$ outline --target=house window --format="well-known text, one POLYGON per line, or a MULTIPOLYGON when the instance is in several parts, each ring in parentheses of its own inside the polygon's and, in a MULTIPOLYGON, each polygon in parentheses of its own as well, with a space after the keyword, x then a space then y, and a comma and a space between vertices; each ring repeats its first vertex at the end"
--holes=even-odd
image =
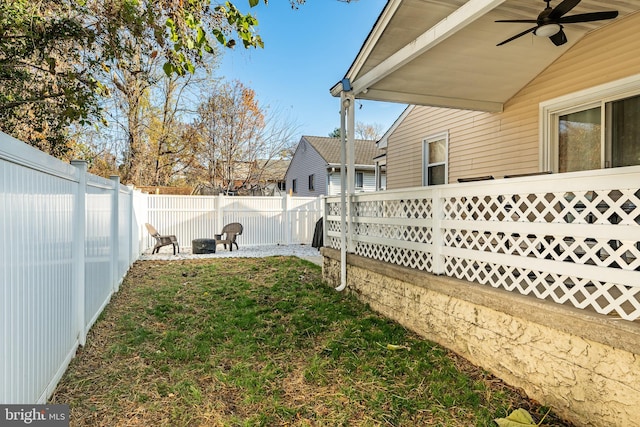
POLYGON ((308 188, 310 191, 314 191, 314 176, 313 174, 308 176, 308 188))
POLYGON ((541 104, 543 127, 543 168, 559 172, 567 172, 636 165, 640 165, 640 75, 632 78, 597 87, 541 104))
POLYGON ((446 184, 448 180, 448 167, 447 163, 448 157, 448 132, 444 132, 439 134, 428 137, 423 140, 423 172, 422 185, 426 186, 431 185, 446 184))
POLYGON ((362 172, 356 172, 355 175, 355 188, 358 189, 362 189, 364 186, 364 173, 362 172))
POLYGON ((297 179, 293 179, 292 182, 292 193, 297 193, 297 179))

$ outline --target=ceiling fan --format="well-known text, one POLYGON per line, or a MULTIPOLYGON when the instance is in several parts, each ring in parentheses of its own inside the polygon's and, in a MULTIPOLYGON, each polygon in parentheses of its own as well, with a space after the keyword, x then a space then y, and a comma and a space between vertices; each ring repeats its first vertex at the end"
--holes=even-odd
POLYGON ((533 32, 535 36, 548 37, 557 46, 564 45, 567 41, 567 37, 563 30, 563 24, 590 22, 594 21, 612 19, 618 17, 618 11, 605 11, 564 16, 576 6, 580 3, 581 0, 564 0, 558 4, 554 9, 549 6, 551 0, 544 0, 548 6, 541 12, 535 20, 497 20, 496 23, 531 23, 536 25, 508 39, 501 42, 497 46, 503 45, 529 33, 533 32))

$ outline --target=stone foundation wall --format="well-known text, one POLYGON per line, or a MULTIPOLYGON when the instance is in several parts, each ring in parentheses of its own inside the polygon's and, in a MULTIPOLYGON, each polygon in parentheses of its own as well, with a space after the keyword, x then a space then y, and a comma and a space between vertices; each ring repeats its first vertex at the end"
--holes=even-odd
MULTIPOLYGON (((640 424, 640 324, 593 314, 585 311, 480 285, 440 276, 436 276, 356 256, 350 254, 347 259, 347 291, 355 294, 375 310, 428 339, 443 345, 514 386, 522 388, 528 396, 553 409, 559 415, 579 426, 631 426, 640 424)), ((323 247, 323 275, 326 282, 333 287, 340 285, 340 252, 323 247)))

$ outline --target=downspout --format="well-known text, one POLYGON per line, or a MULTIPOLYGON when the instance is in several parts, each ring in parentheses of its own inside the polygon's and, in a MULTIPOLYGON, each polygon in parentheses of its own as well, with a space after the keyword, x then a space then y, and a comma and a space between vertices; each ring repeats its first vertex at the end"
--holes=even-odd
POLYGON ((341 185, 341 283, 335 290, 340 291, 345 289, 347 285, 347 251, 353 251, 353 247, 351 211, 351 197, 354 191, 355 185, 354 177, 355 163, 355 153, 354 142, 355 128, 354 124, 355 98, 349 78, 344 78, 341 83, 342 88, 340 93, 341 103, 341 126, 340 130, 341 144, 341 167, 340 171, 341 185), (349 237, 347 240, 347 229, 349 232, 349 237))
POLYGON ((341 105, 340 116, 341 121, 340 128, 341 147, 340 154, 340 160, 341 164, 340 171, 340 180, 341 184, 340 188, 341 238, 340 285, 334 289, 341 292, 346 288, 347 282, 347 248, 346 229, 347 225, 346 216, 346 154, 347 150, 346 145, 346 110, 350 101, 346 96, 343 83, 343 89, 340 94, 341 105))

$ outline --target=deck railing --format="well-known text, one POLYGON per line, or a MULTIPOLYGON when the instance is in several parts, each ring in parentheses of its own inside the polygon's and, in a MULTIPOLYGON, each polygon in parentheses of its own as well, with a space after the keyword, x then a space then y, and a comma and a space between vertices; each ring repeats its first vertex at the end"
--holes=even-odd
MULTIPOLYGON (((361 256, 537 297, 630 320, 640 319, 640 166, 605 170, 502 179, 354 195, 351 199, 351 230, 348 251, 361 256)), ((341 247, 340 198, 327 198, 325 207, 326 225, 325 245, 337 249, 341 247)))

